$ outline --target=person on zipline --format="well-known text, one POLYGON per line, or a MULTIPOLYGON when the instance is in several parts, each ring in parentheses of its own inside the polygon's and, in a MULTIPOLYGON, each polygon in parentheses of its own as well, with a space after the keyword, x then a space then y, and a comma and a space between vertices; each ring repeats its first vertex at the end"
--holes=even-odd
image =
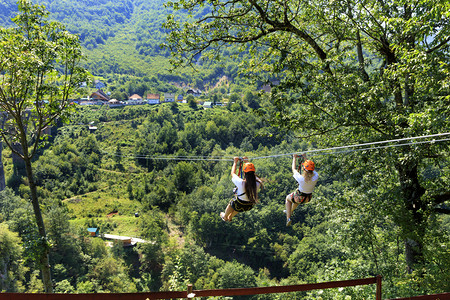
POLYGON ((234 157, 234 162, 231 170, 232 182, 236 185, 235 195, 226 208, 225 212, 220 213, 222 220, 230 222, 234 216, 239 212, 247 211, 252 209, 255 204, 258 203, 258 189, 262 186, 262 182, 255 174, 255 167, 253 163, 249 163, 246 157, 243 158, 243 163, 242 170, 244 174, 244 179, 240 178, 236 173, 237 164, 240 159, 239 157, 234 157))
POLYGON ((312 193, 319 178, 319 174, 315 170, 315 163, 311 160, 307 160, 305 154, 303 154, 304 161, 302 165, 302 171, 301 175, 297 170, 296 165, 297 154, 294 154, 293 157, 292 167, 293 177, 295 178, 299 185, 297 189, 294 192, 287 195, 285 203, 286 209, 284 212, 286 213, 286 226, 290 226, 292 222, 291 219, 291 215, 298 205, 308 203, 312 197, 312 193))

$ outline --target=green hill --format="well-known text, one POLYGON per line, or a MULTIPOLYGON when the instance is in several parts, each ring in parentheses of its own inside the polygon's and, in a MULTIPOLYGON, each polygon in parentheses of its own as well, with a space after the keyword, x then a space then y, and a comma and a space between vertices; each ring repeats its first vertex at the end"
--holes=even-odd
MULTIPOLYGON (((286 227, 283 211, 285 196, 296 188, 295 181, 292 177, 290 153, 314 149, 312 145, 272 128, 244 102, 239 101, 232 106, 199 109, 187 104, 167 103, 159 105, 127 106, 120 108, 101 106, 80 107, 71 124, 61 126, 51 145, 45 149, 34 163, 36 182, 44 210, 52 249, 51 257, 56 292, 129 292, 185 289, 187 283, 193 283, 196 289, 278 285, 368 277, 380 272, 391 279, 383 285, 383 292, 393 294, 410 284, 402 276, 405 265, 399 259, 395 225, 374 202, 361 207, 343 206, 350 199, 343 198, 340 192, 346 190, 345 171, 336 167, 336 162, 348 156, 319 154, 313 157, 321 178, 310 203, 298 207, 292 217, 293 227, 286 227), (238 214, 231 223, 221 221, 218 213, 224 210, 232 196, 233 185, 230 179, 231 157, 250 156, 265 187, 260 193, 260 204, 250 211, 238 214), (117 242, 106 248, 103 239, 88 236, 87 227, 99 228, 101 233, 140 237, 155 244, 139 244, 133 248, 124 248, 117 242), (88 130, 91 123, 96 124, 97 130, 88 130), (372 247, 381 247, 375 256, 372 247)), ((3 152, 8 178, 8 186, 14 188, 20 197, 12 196, 9 188, 0 194, 0 215, 12 231, 17 232, 26 244, 33 240, 30 219, 31 210, 23 201, 28 198, 24 177, 10 162, 10 151, 3 152)), ((31 274, 24 269, 23 278, 16 274, 24 291, 39 291, 30 278, 31 274)), ((370 298, 374 290, 367 288, 345 289, 344 295, 370 298)), ((447 279, 443 276, 427 285, 430 290, 440 291, 447 279)), ((446 257, 438 246, 438 236, 429 245, 435 245, 435 255, 446 257)), ((329 299, 340 297, 342 291, 326 292, 329 299)), ((448 221, 436 220, 436 232, 448 221)), ((32 260, 27 258, 24 265, 34 269, 32 260)), ((318 297, 317 292, 310 292, 311 297, 318 297)), ((261 106, 268 104, 261 98, 261 106)))
MULTIPOLYGON (((448 209, 448 183, 450 176, 447 139, 395 144, 395 138, 447 131, 447 96, 434 98, 433 89, 417 98, 417 108, 401 110, 392 102, 388 78, 359 85, 356 73, 342 73, 341 82, 319 71, 313 86, 302 80, 279 86, 282 90, 271 97, 265 93, 257 95, 247 81, 237 81, 235 63, 198 65, 198 71, 169 73, 168 54, 157 46, 165 40, 161 26, 165 12, 160 1, 45 1, 54 18, 63 21, 71 31, 79 34, 87 55, 87 65, 96 79, 101 79, 114 95, 163 91, 177 92, 187 85, 203 87, 210 92, 199 100, 228 100, 226 106, 203 107, 192 97, 188 103, 165 103, 154 105, 130 105, 114 108, 107 105, 77 106, 69 124, 58 124, 45 147, 41 147, 33 163, 33 171, 48 237, 54 291, 60 293, 114 293, 185 290, 190 282, 196 289, 212 289, 299 284, 383 276, 383 296, 389 299, 450 291, 449 215, 440 212, 448 209), (249 156, 263 182, 258 205, 250 211, 240 213, 230 222, 224 222, 219 216, 234 195, 230 173, 233 156, 249 156), (320 177, 311 201, 298 207, 292 217, 292 226, 286 226, 285 199, 298 185, 293 176, 292 155, 305 152, 315 161, 320 177), (124 248, 121 241, 106 242, 101 234, 114 234, 139 237, 152 242, 124 248), (404 195, 411 183, 424 193, 417 205, 404 195), (408 249, 421 252, 419 261, 410 266, 408 249), (413 244, 410 234, 423 229, 419 244, 413 244), (100 236, 91 236, 86 229, 99 228, 100 236), (425 218, 417 227, 410 220, 425 218), (433 205, 425 199, 443 201, 433 205), (303 91, 294 87, 301 82, 303 91)), ((2 158, 7 178, 7 188, 0 193, 0 287, 3 292, 43 292, 37 256, 43 250, 29 202, 29 186, 22 165, 14 161, 10 150, 4 149, 2 158)), ((374 287, 370 286, 238 298, 246 299, 373 299, 374 287)), ((0 1, 3 26, 14 11, 13 1, 0 1)), ((334 66, 345 64, 336 53, 334 66)))
MULTIPOLYGON (((230 78, 236 77, 237 65, 229 62, 223 67, 215 63, 207 66, 198 65, 196 71, 189 69, 170 72, 171 66, 169 62, 170 54, 167 49, 161 48, 161 44, 165 41, 165 30, 161 27, 169 11, 164 6, 165 1, 157 0, 79 1, 49 0, 38 0, 34 3, 43 4, 50 13, 50 18, 65 24, 68 30, 80 37, 86 56, 86 66, 91 73, 98 78, 104 79, 113 86, 121 85, 124 92, 123 84, 119 84, 120 81, 130 82, 143 77, 154 78, 163 84, 168 83, 177 86, 196 86, 200 88, 213 85, 224 75, 230 78)), ((0 26, 11 26, 10 18, 17 12, 16 0, 1 0, 0 5, 0 26)), ((161 88, 162 92, 168 88, 161 88)))

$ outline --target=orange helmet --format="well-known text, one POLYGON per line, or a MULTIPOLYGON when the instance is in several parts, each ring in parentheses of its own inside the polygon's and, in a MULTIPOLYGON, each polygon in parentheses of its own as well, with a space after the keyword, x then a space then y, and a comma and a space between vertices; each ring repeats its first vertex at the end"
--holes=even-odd
POLYGON ((303 163, 303 168, 304 166, 305 170, 310 171, 314 171, 315 167, 315 163, 311 160, 307 160, 303 163))
POLYGON ((255 167, 253 163, 244 163, 243 166, 243 170, 245 173, 253 171, 254 173, 255 171, 255 167))

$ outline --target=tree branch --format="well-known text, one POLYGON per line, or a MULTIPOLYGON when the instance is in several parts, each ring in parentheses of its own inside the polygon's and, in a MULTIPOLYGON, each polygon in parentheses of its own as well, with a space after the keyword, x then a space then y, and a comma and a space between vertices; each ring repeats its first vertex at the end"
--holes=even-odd
MULTIPOLYGON (((269 24, 273 27, 274 31, 280 31, 291 32, 295 34, 302 39, 313 48, 320 60, 325 61, 327 57, 326 53, 324 51, 310 35, 294 26, 286 17, 283 23, 272 20, 268 17, 265 11, 254 1, 250 1, 265 22, 269 24)), ((324 69, 327 73, 332 74, 329 64, 326 64, 324 69)))
POLYGON ((442 208, 436 208, 433 210, 437 213, 441 214, 445 214, 450 215, 450 209, 442 208))
POLYGON ((431 197, 434 203, 437 204, 441 204, 445 202, 450 200, 450 192, 446 192, 446 193, 438 195, 435 195, 431 197))
POLYGON ((449 41, 450 43, 450 35, 448 38, 443 41, 439 44, 432 48, 426 51, 427 54, 429 54, 437 50, 448 43, 449 41))

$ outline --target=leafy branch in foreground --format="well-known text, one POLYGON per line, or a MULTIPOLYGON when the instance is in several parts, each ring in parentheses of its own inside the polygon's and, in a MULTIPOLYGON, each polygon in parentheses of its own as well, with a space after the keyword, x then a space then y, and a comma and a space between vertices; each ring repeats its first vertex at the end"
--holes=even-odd
POLYGON ((16 26, 9 28, 0 28, 0 110, 5 121, 0 133, 7 146, 24 161, 30 190, 30 194, 40 238, 40 251, 37 255, 37 262, 41 268, 46 293, 53 292, 48 254, 49 248, 32 169, 31 161, 37 149, 44 144, 46 137, 45 130, 54 125, 57 120, 67 120, 72 111, 69 100, 69 96, 86 78, 87 72, 78 66, 82 58, 81 48, 77 37, 66 31, 60 23, 47 21, 48 13, 43 6, 33 4, 27 0, 18 0, 19 14, 12 20, 16 26))
MULTIPOLYGON (((170 31, 167 44, 172 53, 174 66, 192 65, 204 60, 221 58, 222 50, 231 45, 240 45, 241 70, 249 76, 273 84, 272 107, 265 107, 261 112, 275 125, 292 130, 301 136, 307 136, 319 144, 328 141, 326 147, 372 141, 379 141, 438 133, 449 129, 448 85, 448 68, 450 23, 449 18, 450 4, 428 0, 413 5, 405 1, 382 2, 378 1, 275 1, 261 0, 241 1, 237 0, 223 1, 182 0, 167 3, 174 9, 184 9, 191 14, 191 19, 181 20, 170 14, 164 26, 170 31)), ((347 164, 353 166, 352 172, 362 171, 367 161, 388 173, 394 168, 395 193, 388 193, 378 170, 367 170, 364 175, 369 177, 382 194, 384 203, 396 203, 385 213, 392 216, 400 227, 409 271, 424 262, 424 246, 428 219, 440 211, 435 199, 449 200, 442 192, 448 184, 448 169, 440 167, 440 178, 427 178, 426 165, 439 169, 439 164, 448 162, 449 143, 440 143, 435 145, 403 147, 376 157, 355 155, 347 164)), ((348 180, 355 190, 361 185, 360 180, 348 180)))

